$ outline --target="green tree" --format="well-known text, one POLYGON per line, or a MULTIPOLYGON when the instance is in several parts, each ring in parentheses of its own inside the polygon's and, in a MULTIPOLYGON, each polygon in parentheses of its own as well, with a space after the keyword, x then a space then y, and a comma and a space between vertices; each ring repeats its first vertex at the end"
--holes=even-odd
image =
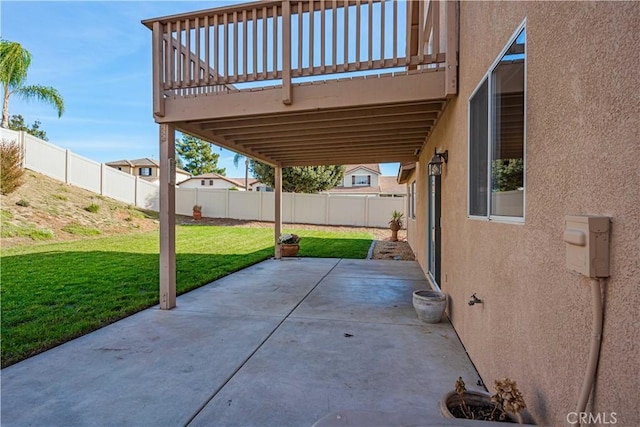
POLYGON ((241 155, 243 154, 236 153, 234 156, 233 162, 235 167, 237 168, 241 159, 243 158, 245 159, 244 164, 245 162, 245 190, 247 191, 249 190, 248 185, 249 162, 249 159, 245 156, 241 155))
POLYGON ((45 130, 40 129, 41 121, 37 120, 30 126, 26 125, 22 116, 23 115, 11 115, 9 120, 8 127, 9 129, 17 131, 24 131, 34 136, 43 140, 48 141, 45 130))
POLYGON ((31 61, 31 54, 18 43, 5 40, 0 40, 0 78, 3 88, 3 105, 1 126, 8 129, 9 123, 9 99, 11 95, 15 95, 23 99, 28 100, 36 99, 52 106, 57 110, 59 118, 64 112, 64 105, 63 100, 59 92, 55 88, 39 85, 26 85, 27 72, 31 61))
POLYGON ((524 167, 523 158, 518 159, 498 159, 493 161, 492 174, 492 187, 494 191, 507 191, 516 190, 524 186, 524 167))
POLYGON ((219 154, 213 152, 211 144, 207 142, 186 134, 183 134, 182 138, 176 142, 176 151, 183 161, 184 169, 194 175, 199 175, 209 173, 216 173, 221 175, 225 175, 225 168, 220 168, 216 165, 219 159, 219 154))
MULTIPOLYGON (((282 175, 282 187, 284 192, 309 193, 315 193, 333 188, 341 182, 344 176, 344 166, 336 165, 329 166, 316 166, 294 167, 283 168, 282 175)), ((253 176, 263 183, 273 187, 275 186, 274 168, 261 162, 250 160, 249 166, 253 176)))

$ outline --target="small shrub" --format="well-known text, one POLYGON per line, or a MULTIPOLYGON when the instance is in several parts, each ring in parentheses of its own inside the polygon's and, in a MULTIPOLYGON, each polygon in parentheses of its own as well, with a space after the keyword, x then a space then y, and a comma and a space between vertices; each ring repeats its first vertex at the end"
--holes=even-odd
POLYGON ((55 237, 55 233, 50 229, 42 228, 34 228, 28 230, 23 234, 25 237, 29 237, 33 240, 47 240, 51 239, 55 237))
POLYGON ((22 185, 24 171, 21 166, 21 162, 22 158, 21 153, 21 149, 19 145, 13 141, 3 139, 0 143, 0 193, 4 195, 10 194, 22 185))
POLYGON ((102 234, 100 230, 95 228, 83 226, 79 224, 75 223, 69 223, 62 228, 62 231, 66 232, 70 234, 84 236, 90 236, 102 234))
POLYGON ((100 206, 94 203, 93 203, 83 209, 85 210, 92 213, 96 213, 99 211, 100 207, 100 206))
POLYGON ((64 195, 57 194, 53 194, 53 197, 56 199, 63 201, 68 201, 68 197, 64 195))
POLYGON ((133 218, 144 219, 145 217, 144 213, 143 213, 139 211, 134 208, 128 208, 127 212, 128 212, 130 218, 133 218))
POLYGON ((60 186, 59 189, 59 191, 65 192, 69 192, 69 191, 68 187, 64 186, 60 186))
POLYGON ((23 207, 28 207, 30 206, 30 202, 28 200, 24 199, 20 199, 20 200, 16 202, 16 205, 23 207))
POLYGON ((43 228, 37 228, 34 224, 22 223, 20 224, 4 223, 0 234, 2 238, 19 237, 25 237, 30 238, 33 240, 48 240, 55 237, 55 233, 51 229, 43 228))

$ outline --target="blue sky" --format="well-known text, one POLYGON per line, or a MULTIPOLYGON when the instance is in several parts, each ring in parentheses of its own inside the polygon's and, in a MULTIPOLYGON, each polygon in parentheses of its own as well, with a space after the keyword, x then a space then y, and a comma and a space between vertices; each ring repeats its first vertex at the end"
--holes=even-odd
MULTIPOLYGON (((65 101, 65 112, 60 119, 52 107, 35 101, 26 103, 15 97, 10 98, 10 114, 22 114, 27 124, 40 120, 50 142, 99 162, 146 157, 158 158, 158 127, 153 121, 151 101, 151 32, 139 22, 144 19, 237 3, 241 1, 157 1, 153 2, 115 1, 104 2, 98 1, 2 1, 0 5, 1 38, 18 42, 33 55, 27 83, 52 86, 59 90, 65 101)), ((239 177, 244 174, 243 166, 234 167, 232 152, 221 150, 219 166, 227 168, 227 176, 239 177)), ((382 164, 382 175, 396 175, 398 164, 382 164)))

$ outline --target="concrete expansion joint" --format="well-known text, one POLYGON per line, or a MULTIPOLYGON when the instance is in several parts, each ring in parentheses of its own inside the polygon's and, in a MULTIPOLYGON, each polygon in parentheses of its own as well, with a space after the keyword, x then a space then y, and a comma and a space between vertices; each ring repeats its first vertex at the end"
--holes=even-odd
POLYGON ((313 287, 304 296, 282 319, 266 337, 260 343, 242 362, 208 398, 203 403, 184 424, 184 427, 189 426, 193 421, 205 408, 224 388, 233 378, 253 357, 275 333, 291 315, 325 279, 340 263, 341 259, 335 263, 327 273, 323 275, 313 287))

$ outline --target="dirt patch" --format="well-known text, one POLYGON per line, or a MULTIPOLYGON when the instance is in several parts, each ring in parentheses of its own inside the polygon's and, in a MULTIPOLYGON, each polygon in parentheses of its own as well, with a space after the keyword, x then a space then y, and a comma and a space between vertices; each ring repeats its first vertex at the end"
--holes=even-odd
POLYGON ((415 261, 415 256, 407 241, 398 240, 397 242, 387 241, 376 241, 372 257, 372 259, 388 260, 411 261, 415 261))
POLYGON ((24 184, 11 194, 0 196, 2 219, 2 236, 1 243, 3 248, 22 245, 29 245, 40 242, 53 242, 83 239, 95 237, 136 233, 158 229, 157 214, 141 211, 134 207, 74 186, 68 185, 32 171, 25 171, 24 184))

